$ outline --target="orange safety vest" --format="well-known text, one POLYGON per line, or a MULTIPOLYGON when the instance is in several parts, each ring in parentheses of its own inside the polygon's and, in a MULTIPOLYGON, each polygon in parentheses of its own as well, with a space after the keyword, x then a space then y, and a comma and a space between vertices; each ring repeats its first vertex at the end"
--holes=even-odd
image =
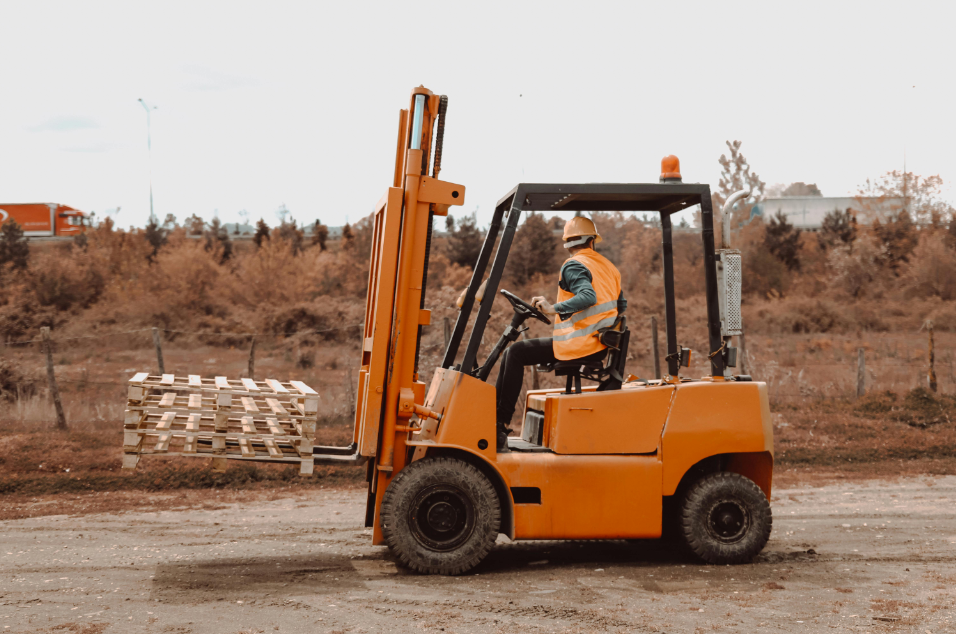
MULTIPOLYGON (((588 248, 580 251, 570 258, 584 265, 591 272, 593 286, 596 296, 595 305, 573 314, 566 321, 556 316, 553 334, 553 351, 556 358, 563 361, 577 359, 601 351, 607 347, 599 341, 599 329, 613 325, 618 315, 617 302, 621 292, 621 276, 619 271, 609 260, 592 249, 588 248)), ((559 286, 557 304, 574 297, 573 293, 564 290, 559 286)))

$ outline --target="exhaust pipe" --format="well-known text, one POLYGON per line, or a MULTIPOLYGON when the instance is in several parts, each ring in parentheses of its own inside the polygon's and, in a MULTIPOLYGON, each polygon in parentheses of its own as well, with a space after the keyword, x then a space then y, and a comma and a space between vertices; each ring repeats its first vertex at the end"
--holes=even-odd
POLYGON ((726 201, 722 208, 722 226, 721 249, 731 249, 730 228, 730 224, 732 207, 739 201, 750 196, 752 190, 748 189, 744 189, 733 193, 726 201))

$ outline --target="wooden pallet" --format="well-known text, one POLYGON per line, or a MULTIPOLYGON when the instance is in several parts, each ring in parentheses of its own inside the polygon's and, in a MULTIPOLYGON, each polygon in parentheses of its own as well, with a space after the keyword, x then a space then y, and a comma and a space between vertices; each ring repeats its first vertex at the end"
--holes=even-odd
POLYGON ((224 469, 226 459, 298 463, 302 475, 312 474, 314 464, 312 455, 319 396, 312 388, 299 381, 282 382, 272 379, 257 382, 250 379, 229 380, 225 377, 205 379, 195 375, 180 377, 169 374, 154 376, 139 372, 129 381, 127 406, 124 424, 124 468, 135 469, 141 456, 154 454, 211 457, 215 468, 224 469))

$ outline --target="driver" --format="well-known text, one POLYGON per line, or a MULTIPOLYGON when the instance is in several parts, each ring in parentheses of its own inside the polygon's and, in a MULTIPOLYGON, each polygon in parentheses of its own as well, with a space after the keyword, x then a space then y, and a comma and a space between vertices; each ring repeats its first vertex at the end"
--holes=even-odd
POLYGON ((566 222, 563 235, 564 247, 571 253, 560 269, 557 303, 552 305, 542 295, 532 298, 531 304, 554 321, 553 337, 516 341, 503 353, 496 383, 497 401, 496 411, 497 429, 497 447, 499 452, 508 452, 507 437, 512 430, 508 428, 521 390, 525 366, 571 360, 588 362, 604 360, 608 350, 598 339, 598 329, 613 325, 619 315, 627 308, 621 289, 621 275, 617 268, 606 258, 592 248, 602 240, 593 222, 588 218, 577 216, 566 222))

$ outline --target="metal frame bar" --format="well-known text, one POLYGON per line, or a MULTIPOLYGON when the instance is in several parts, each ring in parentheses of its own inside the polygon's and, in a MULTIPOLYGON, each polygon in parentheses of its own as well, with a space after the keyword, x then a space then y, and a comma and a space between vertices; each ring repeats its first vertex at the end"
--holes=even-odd
POLYGON ((441 365, 444 369, 453 367, 462 340, 473 308, 477 291, 480 286, 500 229, 503 213, 503 209, 500 205, 495 211, 483 244, 469 284, 441 365))
MULTIPOLYGON (((508 212, 508 220, 500 240, 491 271, 489 275, 484 295, 469 338, 469 343, 462 361, 462 371, 468 374, 472 374, 477 365, 477 355, 478 351, 503 272, 521 213, 521 209, 524 202, 523 185, 519 185, 514 191, 511 201, 511 206, 508 212)), ((496 218, 505 213, 507 206, 499 203, 495 211, 496 218)), ((489 235, 483 248, 491 246, 489 235)))
POLYGON ((680 365, 677 340, 673 257, 672 226, 670 215, 661 212, 662 236, 662 266, 664 282, 665 308, 665 324, 666 358, 668 369, 668 374, 672 376, 678 376, 680 365))
POLYGON ((723 354, 712 354, 722 347, 719 300, 717 281, 712 202, 708 189, 708 194, 701 199, 702 238, 704 253, 704 262, 710 353, 710 358, 713 376, 723 376, 724 366, 724 359, 723 354))

